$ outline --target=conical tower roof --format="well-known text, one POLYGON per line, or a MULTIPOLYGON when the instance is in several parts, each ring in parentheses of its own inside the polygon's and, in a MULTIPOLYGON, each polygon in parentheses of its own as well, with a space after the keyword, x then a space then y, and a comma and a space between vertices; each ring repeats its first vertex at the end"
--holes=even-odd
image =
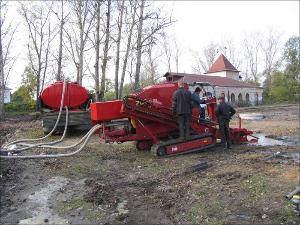
POLYGON ((229 61, 222 53, 212 65, 206 73, 212 73, 224 71, 232 71, 239 72, 229 61))

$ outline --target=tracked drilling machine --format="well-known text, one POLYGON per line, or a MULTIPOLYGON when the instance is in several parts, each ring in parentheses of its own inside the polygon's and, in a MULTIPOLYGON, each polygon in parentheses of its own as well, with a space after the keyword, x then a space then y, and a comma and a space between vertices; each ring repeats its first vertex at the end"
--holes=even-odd
MULTIPOLYGON (((216 139, 220 139, 220 132, 217 126, 217 120, 214 112, 216 107, 216 96, 209 96, 206 101, 208 120, 199 120, 199 109, 193 109, 191 126, 192 134, 187 140, 178 140, 178 127, 176 117, 173 116, 171 108, 172 102, 172 96, 174 92, 178 87, 177 83, 173 82, 166 82, 149 86, 135 92, 125 97, 121 100, 91 103, 91 115, 92 123, 102 125, 99 131, 100 138, 109 143, 116 142, 120 143, 128 141, 136 141, 136 146, 138 150, 152 150, 159 156, 177 154, 201 150, 212 147, 216 145, 216 139)), ((240 127, 230 129, 230 137, 233 142, 238 143, 252 141, 256 139, 249 139, 248 135, 252 135, 252 131, 240 127)), ((187 89, 192 86, 198 85, 202 86, 211 84, 198 82, 184 86, 187 89)))

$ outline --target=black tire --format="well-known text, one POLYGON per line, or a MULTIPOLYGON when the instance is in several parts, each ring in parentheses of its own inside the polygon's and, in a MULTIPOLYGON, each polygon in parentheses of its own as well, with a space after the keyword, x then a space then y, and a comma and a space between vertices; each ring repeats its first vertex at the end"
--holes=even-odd
POLYGON ((136 146, 137 150, 142 151, 150 151, 151 149, 152 143, 151 141, 147 141, 143 140, 145 141, 138 141, 136 142, 136 146))
POLYGON ((49 134, 52 129, 49 127, 43 127, 43 131, 45 135, 49 134))
POLYGON ((166 154, 166 148, 161 146, 159 148, 158 146, 157 152, 157 156, 165 156, 166 154))

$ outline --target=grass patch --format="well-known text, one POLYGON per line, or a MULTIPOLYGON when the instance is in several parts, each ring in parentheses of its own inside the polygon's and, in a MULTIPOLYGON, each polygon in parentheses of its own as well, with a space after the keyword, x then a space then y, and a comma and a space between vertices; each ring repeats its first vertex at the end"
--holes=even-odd
POLYGON ((83 157, 79 156, 78 158, 71 160, 73 161, 69 161, 66 163, 71 165, 67 167, 65 169, 64 174, 68 176, 85 177, 91 173, 94 173, 99 170, 101 171, 106 170, 106 166, 100 163, 97 163, 97 159, 95 158, 92 155, 88 157, 83 157))
POLYGON ((105 213, 101 212, 98 210, 95 211, 93 210, 89 211, 88 211, 86 215, 86 218, 91 221, 98 220, 102 218, 104 215, 105 217, 105 213))
POLYGON ((84 206, 90 203, 86 203, 82 198, 75 198, 65 202, 59 202, 57 206, 57 209, 60 214, 64 214, 75 209, 77 209, 84 206))
MULTIPOLYGON (((289 222, 290 221, 298 221, 299 219, 299 218, 293 210, 294 205, 293 207, 292 203, 289 203, 289 204, 282 208, 280 212, 279 213, 278 217, 276 217, 272 220, 273 224, 285 224, 289 222)), ((292 224, 294 224, 293 222, 292 224)))
POLYGON ((219 225, 224 224, 225 220, 223 218, 224 210, 224 206, 220 203, 217 201, 212 201, 206 202, 206 201, 202 199, 204 201, 200 201, 189 209, 186 218, 190 223, 195 224, 199 224, 200 221, 202 221, 201 224, 212 225, 219 225))
POLYGON ((6 111, 5 114, 6 117, 12 117, 19 116, 30 115, 28 114, 35 112, 33 111, 6 111))
POLYGON ((265 197, 269 192, 270 194, 270 187, 269 187, 266 179, 263 175, 258 173, 259 174, 255 174, 245 181, 245 185, 247 190, 248 190, 249 196, 248 200, 252 203, 254 203, 261 198, 265 197))
POLYGON ((96 209, 92 203, 89 203, 85 201, 81 198, 75 198, 68 201, 63 202, 59 202, 57 206, 56 205, 56 210, 57 210, 59 214, 64 215, 73 211, 77 209, 84 213, 84 217, 89 220, 93 221, 94 220, 98 220, 105 215, 104 213, 96 209))
POLYGON ((26 138, 39 138, 45 136, 44 131, 43 133, 43 129, 33 129, 35 130, 27 131, 25 134, 26 138))

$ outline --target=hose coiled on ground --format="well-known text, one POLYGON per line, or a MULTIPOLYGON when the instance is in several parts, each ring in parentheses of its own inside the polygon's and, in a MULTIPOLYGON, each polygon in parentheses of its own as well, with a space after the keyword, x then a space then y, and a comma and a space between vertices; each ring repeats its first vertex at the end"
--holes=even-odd
POLYGON ((16 140, 12 142, 6 143, 8 144, 1 146, 5 149, 6 149, 10 146, 14 144, 26 142, 30 142, 39 141, 43 140, 49 137, 54 132, 57 127, 60 120, 61 115, 63 107, 65 94, 66 88, 66 84, 67 84, 65 80, 63 82, 64 85, 63 86, 61 101, 59 112, 56 122, 52 130, 45 136, 40 138, 32 139, 24 139, 16 140))
POLYGON ((54 158, 67 157, 72 156, 80 152, 81 152, 88 142, 91 137, 98 129, 102 127, 101 123, 91 128, 89 132, 76 143, 72 145, 68 146, 47 146, 50 147, 58 149, 69 149, 74 147, 78 145, 83 142, 83 143, 80 147, 80 148, 75 151, 68 153, 51 154, 29 155, 8 155, 6 156, 0 155, 0 160, 1 158, 6 159, 37 159, 50 158, 54 158))
POLYGON ((15 153, 17 153, 22 152, 33 148, 40 147, 38 148, 43 148, 51 146, 56 144, 62 142, 67 132, 68 122, 69 118, 68 117, 68 108, 69 107, 65 106, 66 111, 66 115, 64 131, 63 134, 59 140, 51 141, 53 142, 43 143, 34 144, 22 143, 22 142, 17 144, 17 145, 21 145, 26 146, 26 147, 15 149, 10 150, 5 148, 1 150, 0 151, 15 153))

